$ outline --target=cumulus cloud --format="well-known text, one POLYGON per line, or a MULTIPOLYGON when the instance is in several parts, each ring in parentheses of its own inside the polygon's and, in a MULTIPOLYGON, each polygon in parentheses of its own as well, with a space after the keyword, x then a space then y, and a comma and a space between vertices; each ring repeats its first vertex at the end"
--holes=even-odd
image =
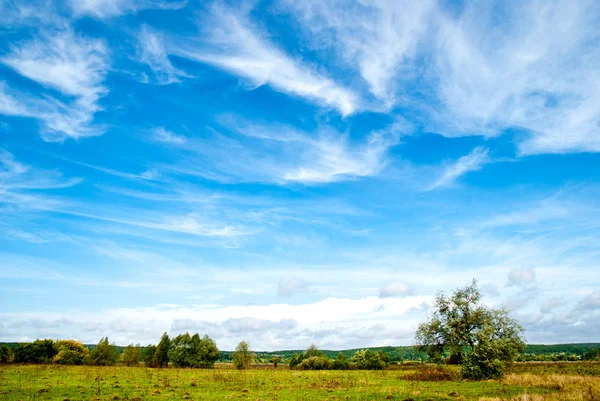
POLYGON ((540 307, 540 312, 545 314, 550 313, 564 305, 565 303, 561 298, 557 297, 553 297, 544 301, 540 307))
POLYGON ((587 310, 591 311, 600 310, 600 291, 596 290, 591 293, 585 296, 577 305, 577 309, 582 310, 587 310))
POLYGON ((428 190, 433 190, 442 187, 446 187, 454 184, 457 179, 469 172, 481 170, 484 165, 490 161, 489 154, 489 150, 483 147, 475 147, 472 152, 467 155, 463 156, 456 161, 445 166, 439 178, 432 184, 428 188, 428 190))
POLYGON ((380 289, 379 294, 380 298, 395 297, 402 297, 414 294, 413 293, 413 289, 408 286, 404 283, 400 282, 393 282, 388 284, 380 289))
POLYGON ((172 52, 177 55, 210 64, 239 76, 248 82, 254 88, 265 84, 271 86, 274 90, 307 99, 338 110, 344 116, 350 115, 360 108, 359 99, 355 93, 290 56, 264 38, 245 16, 240 15, 238 11, 221 7, 215 5, 211 10, 200 22, 204 33, 201 40, 184 42, 173 46, 172 52))

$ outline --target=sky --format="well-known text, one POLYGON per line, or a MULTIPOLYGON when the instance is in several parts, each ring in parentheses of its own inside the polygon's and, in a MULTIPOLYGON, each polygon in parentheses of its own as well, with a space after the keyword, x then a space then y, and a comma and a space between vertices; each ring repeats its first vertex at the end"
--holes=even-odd
POLYGON ((487 306, 506 306, 525 329, 529 343, 599 342, 600 321, 600 5, 595 1, 343 1, 280 0, 268 1, 126 0, 0 0, 0 341, 26 341, 38 338, 71 338, 94 344, 103 336, 120 345, 157 343, 163 331, 173 335, 189 331, 212 336, 223 351, 246 339, 255 350, 302 349, 312 343, 324 349, 413 344, 415 328, 429 313, 438 290, 448 292, 477 280, 487 306))

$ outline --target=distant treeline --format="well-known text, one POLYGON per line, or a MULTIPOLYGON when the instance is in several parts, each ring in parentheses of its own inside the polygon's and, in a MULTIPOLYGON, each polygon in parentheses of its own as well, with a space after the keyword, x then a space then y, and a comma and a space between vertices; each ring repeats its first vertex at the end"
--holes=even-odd
MULTIPOLYGON (((0 343, 0 363, 14 362, 19 363, 51 363, 108 365, 120 362, 131 364, 143 362, 148 366, 164 366, 168 363, 183 367, 210 367, 216 362, 232 362, 234 351, 219 351, 214 341, 206 336, 182 334, 171 339, 165 333, 157 345, 142 346, 138 345, 120 346, 109 344, 108 339, 104 338, 96 345, 85 344, 72 340, 39 340, 28 343, 0 343)), ((336 351, 328 350, 318 350, 318 356, 325 358, 319 361, 310 360, 315 363, 323 363, 324 359, 331 361, 352 360, 362 352, 369 351, 367 356, 373 359, 373 364, 386 363, 397 363, 405 361, 424 361, 428 359, 426 354, 419 352, 412 346, 388 346, 336 351)), ((519 357, 518 361, 570 361, 598 359, 600 355, 600 343, 579 343, 574 344, 539 345, 535 344, 528 345, 524 353, 519 357)), ((269 352, 253 352, 255 363, 272 363, 276 361, 283 364, 298 365, 306 359, 306 350, 286 350, 269 352)))

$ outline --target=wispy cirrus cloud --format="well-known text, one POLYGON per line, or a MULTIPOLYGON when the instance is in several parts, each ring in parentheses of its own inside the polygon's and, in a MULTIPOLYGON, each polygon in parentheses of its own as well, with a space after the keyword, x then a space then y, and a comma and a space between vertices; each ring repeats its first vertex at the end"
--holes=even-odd
POLYGON ((166 85, 179 82, 181 77, 189 77, 189 75, 173 66, 168 57, 163 41, 163 35, 147 26, 143 24, 138 35, 138 44, 137 49, 139 61, 148 65, 151 69, 155 78, 155 82, 161 85, 166 85))
POLYGON ((80 36, 69 29, 40 31, 34 39, 12 44, 10 52, 0 57, 0 63, 11 68, 21 75, 49 89, 45 97, 36 97, 20 92, 8 93, 6 86, 0 87, 0 113, 36 118, 43 123, 42 137, 48 141, 59 141, 69 138, 77 138, 102 134, 104 128, 93 126, 94 114, 101 109, 98 101, 109 90, 102 84, 109 69, 109 51, 104 41, 80 36), (53 91, 57 91, 62 96, 57 96, 53 91))
POLYGON ((446 187, 454 184, 457 179, 469 172, 480 170, 485 164, 490 162, 489 153, 489 149, 482 147, 476 147, 467 155, 463 156, 454 162, 447 164, 436 181, 427 188, 427 190, 432 190, 443 187, 446 187))
POLYGON ((389 108, 397 101, 400 90, 404 88, 403 84, 415 78, 414 64, 418 49, 426 36, 430 18, 434 8, 435 2, 428 0, 416 3, 408 1, 378 2, 374 1, 364 2, 342 1, 338 0, 319 3, 308 1, 299 1, 283 0, 280 6, 299 20, 308 35, 309 43, 318 50, 332 49, 347 67, 358 72, 360 76, 366 83, 370 92, 389 108))
POLYGON ((178 41, 169 51, 179 56, 210 64, 239 76, 254 87, 269 85, 275 90, 303 98, 336 109, 345 117, 361 109, 359 96, 351 90, 318 72, 312 67, 289 55, 263 37, 245 16, 234 10, 215 5, 199 22, 203 35, 195 40, 178 41))
POLYGON ((103 19, 113 17, 117 17, 126 14, 134 13, 140 10, 147 9, 179 9, 183 7, 187 4, 187 0, 67 0, 75 16, 90 16, 96 18, 103 19))
POLYGON ((186 136, 179 135, 162 127, 157 127, 151 130, 152 139, 155 141, 168 144, 177 145, 183 145, 187 140, 186 136))
POLYGON ((410 127, 402 123, 393 124, 387 128, 380 131, 373 131, 360 141, 353 140, 347 135, 328 127, 323 127, 312 133, 304 132, 289 126, 278 124, 262 124, 250 122, 230 116, 221 119, 224 128, 223 133, 214 131, 212 138, 186 140, 184 162, 168 167, 180 173, 195 175, 224 182, 264 182, 282 185, 294 183, 309 185, 317 185, 378 175, 388 164, 388 150, 399 142, 400 137, 410 131, 410 127), (232 154, 236 154, 236 159, 228 156, 232 154))

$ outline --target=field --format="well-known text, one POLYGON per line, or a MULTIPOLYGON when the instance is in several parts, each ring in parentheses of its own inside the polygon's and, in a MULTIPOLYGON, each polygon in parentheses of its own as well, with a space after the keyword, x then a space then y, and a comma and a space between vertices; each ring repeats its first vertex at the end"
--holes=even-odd
POLYGON ((40 401, 117 401, 228 400, 276 401, 295 400, 415 400, 480 400, 484 401, 507 400, 600 400, 600 363, 534 363, 516 365, 510 374, 500 381, 471 382, 458 380, 457 369, 448 367, 440 369, 427 365, 397 365, 385 371, 294 371, 281 367, 277 369, 268 368, 237 371, 222 364, 211 370, 189 369, 151 369, 140 367, 90 367, 86 366, 66 367, 51 365, 24 366, 16 365, 0 366, 0 401, 40 401))

